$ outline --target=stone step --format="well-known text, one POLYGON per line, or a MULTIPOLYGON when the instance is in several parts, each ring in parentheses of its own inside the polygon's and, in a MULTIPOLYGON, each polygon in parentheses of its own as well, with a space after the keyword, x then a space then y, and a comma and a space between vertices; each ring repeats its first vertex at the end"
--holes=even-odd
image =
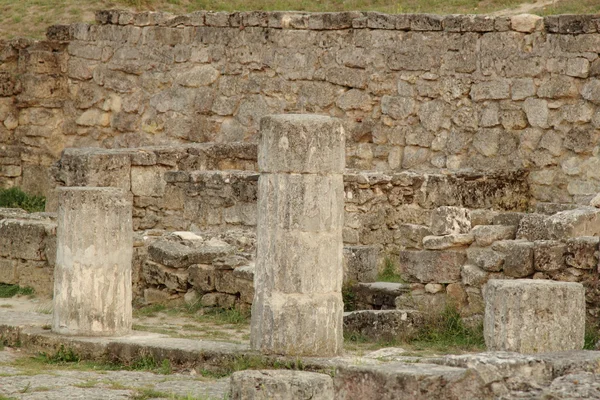
POLYGON ((401 283, 381 282, 373 282, 369 283, 360 283, 353 287, 356 295, 356 304, 358 309, 369 310, 369 309, 382 310, 389 310, 396 309, 395 298, 403 294, 410 292, 410 285, 401 283))
POLYGON ((384 340, 401 339, 409 337, 413 334, 422 322, 422 318, 420 313, 414 310, 362 310, 344 313, 344 334, 354 334, 374 340, 384 340))

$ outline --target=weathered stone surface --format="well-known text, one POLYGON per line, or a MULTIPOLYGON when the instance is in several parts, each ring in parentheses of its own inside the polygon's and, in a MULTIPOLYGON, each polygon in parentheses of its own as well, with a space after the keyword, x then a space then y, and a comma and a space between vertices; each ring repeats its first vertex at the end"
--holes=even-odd
POLYGON ((226 309, 233 308, 236 300, 236 296, 231 294, 214 292, 205 294, 201 297, 200 301, 203 306, 212 307, 218 307, 226 309))
POLYGON ((190 265, 187 271, 189 275, 189 281, 195 289, 204 292, 210 292, 215 290, 215 279, 216 271, 214 265, 197 264, 193 264, 195 265, 190 265))
POLYGON ((120 188, 61 188, 59 192, 59 209, 57 221, 57 249, 54 288, 54 300, 52 330, 57 333, 73 335, 122 335, 130 332, 132 320, 132 250, 133 246, 132 233, 132 205, 120 188))
POLYGON ((367 337, 374 340, 400 340, 412 336, 422 322, 422 318, 419 312, 412 310, 363 310, 344 313, 344 332, 347 334, 355 334, 367 337))
POLYGON ((343 305, 341 291, 343 276, 343 245, 342 240, 344 188, 343 179, 345 136, 341 123, 331 118, 313 115, 268 116, 261 120, 261 134, 259 146, 259 168, 261 173, 258 194, 257 252, 255 274, 255 293, 252 305, 251 346, 265 353, 293 355, 336 355, 341 351, 343 343, 342 322, 343 305))
POLYGON ((503 254, 504 261, 503 266, 503 271, 506 276, 520 278, 528 276, 534 273, 533 256, 533 250, 534 246, 532 242, 517 240, 505 240, 496 242, 492 245, 492 249, 497 252, 503 254))
POLYGON ((484 386, 481 378, 466 369, 422 363, 388 363, 380 366, 352 366, 339 368, 334 379, 334 384, 337 398, 344 400, 358 399, 405 400, 418 398, 431 399, 453 399, 474 398, 482 399, 493 398, 488 388, 484 386))
POLYGON ((143 276, 146 283, 152 285, 165 285, 167 289, 179 292, 187 292, 188 288, 188 272, 173 268, 165 267, 159 264, 148 261, 143 265, 143 276))
POLYGON ((490 274, 486 271, 474 265, 467 264, 462 267, 461 272, 462 283, 467 286, 481 287, 486 283, 489 278, 490 274))
POLYGON ((567 249, 566 244, 557 241, 542 240, 534 242, 534 270, 543 272, 552 271, 556 271, 565 267, 565 254, 567 249))
POLYGON ((266 400, 270 399, 293 400, 328 400, 334 398, 334 390, 332 378, 329 375, 311 372, 301 371, 277 370, 248 370, 236 372, 231 376, 231 388, 229 397, 233 400, 266 400))
POLYGON ((471 227, 470 214, 468 209, 457 207, 443 206, 437 208, 432 212, 431 219, 431 230, 434 235, 462 234, 470 232, 471 227))
POLYGON ((416 282, 427 283, 431 282, 442 283, 450 283, 460 281, 460 270, 466 259, 466 253, 452 250, 438 251, 422 250, 424 251, 401 251, 399 257, 399 271, 405 280, 416 282))
POLYGON ((38 221, 7 218, 8 219, 0 219, 0 252, 0 256, 17 259, 34 260, 48 260, 46 249, 48 242, 53 241, 56 230, 56 224, 48 221, 38 221))
POLYGON ((232 253, 234 249, 229 245, 225 244, 213 246, 210 243, 204 244, 187 245, 173 240, 158 240, 151 244, 148 249, 150 259, 162 265, 174 268, 186 268, 193 264, 210 264, 216 259, 232 253))
POLYGON ((495 272, 501 271, 504 261, 504 254, 496 251, 490 248, 471 246, 467 251, 467 257, 469 262, 477 267, 482 269, 486 271, 495 272))
POLYGON ((428 250, 442 250, 454 247, 469 246, 475 239, 472 233, 465 234, 453 234, 441 236, 427 236, 423 238, 423 247, 428 250))
POLYGON ((489 280, 485 294, 486 304, 484 323, 484 334, 488 350, 514 351, 522 353, 533 353, 555 351, 578 350, 583 347, 585 320, 585 308, 584 289, 582 284, 541 280, 518 279, 518 280, 489 280))
POLYGON ((376 246, 344 246, 343 254, 344 258, 344 283, 351 282, 376 282, 378 272, 379 250, 376 246))
POLYGON ((504 240, 515 239, 516 227, 512 226, 494 225, 479 225, 475 226, 471 232, 474 236, 476 244, 481 247, 485 247, 490 245, 494 242, 500 240, 504 240))
POLYGON ((395 298, 401 295, 410 292, 410 286, 406 284, 387 282, 375 282, 371 283, 360 283, 352 288, 356 296, 357 307, 364 309, 391 309, 395 308, 395 298))
POLYGON ((568 239, 566 243, 566 250, 564 258, 566 266, 581 269, 591 269, 596 270, 598 266, 599 246, 600 238, 596 237, 585 236, 581 237, 568 239))
POLYGON ((259 170, 270 173, 292 173, 296 172, 315 173, 342 173, 344 166, 344 130, 339 121, 326 117, 311 115, 280 115, 266 117, 261 120, 261 135, 262 139, 259 146, 259 170))
POLYGON ((516 31, 521 32, 530 33, 541 28, 543 24, 543 18, 537 15, 529 14, 522 14, 511 17, 511 28, 516 31))

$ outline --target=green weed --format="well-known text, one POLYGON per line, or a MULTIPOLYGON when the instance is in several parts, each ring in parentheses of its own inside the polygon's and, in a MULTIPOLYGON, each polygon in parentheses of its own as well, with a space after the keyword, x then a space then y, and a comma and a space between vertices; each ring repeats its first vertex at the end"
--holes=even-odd
POLYGON ((384 282, 405 283, 405 282, 400 275, 396 273, 396 266, 392 259, 387 256, 384 261, 384 266, 378 276, 377 281, 384 282))
POLYGON ((584 340, 584 350, 596 350, 596 345, 600 340, 600 327, 596 324, 586 324, 584 340))
POLYGON ((12 285, 8 284, 0 283, 0 298, 9 298, 13 297, 17 295, 26 295, 30 296, 34 294, 34 289, 29 287, 21 287, 17 285, 12 285))
POLYGON ((29 195, 17 187, 6 189, 0 189, 0 207, 13 208, 21 208, 29 212, 40 212, 45 210, 46 199, 42 196, 29 195))

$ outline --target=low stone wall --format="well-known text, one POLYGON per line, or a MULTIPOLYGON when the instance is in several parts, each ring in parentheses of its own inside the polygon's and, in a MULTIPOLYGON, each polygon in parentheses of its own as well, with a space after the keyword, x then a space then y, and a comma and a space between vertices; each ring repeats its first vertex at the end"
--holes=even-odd
POLYGON ((0 283, 17 284, 23 287, 32 287, 37 294, 44 296, 52 295, 53 270, 56 256, 56 227, 55 216, 47 213, 38 213, 30 214, 18 209, 0 209, 0 283))

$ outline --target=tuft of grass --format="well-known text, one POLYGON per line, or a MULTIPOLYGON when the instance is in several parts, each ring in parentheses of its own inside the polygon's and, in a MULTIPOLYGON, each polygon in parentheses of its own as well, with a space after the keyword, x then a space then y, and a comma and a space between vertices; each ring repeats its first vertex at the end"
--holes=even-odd
POLYGON ((425 322, 412 339, 409 339, 410 343, 418 347, 428 347, 440 351, 448 351, 454 349, 466 351, 471 350, 481 350, 485 348, 485 342, 483 332, 483 322, 474 327, 468 326, 465 324, 456 306, 452 304, 448 304, 441 313, 435 314, 424 314, 425 322))
POLYGON ((29 287, 22 287, 15 285, 0 283, 0 298, 9 298, 13 297, 17 295, 26 295, 30 296, 34 294, 34 289, 29 287))
POLYGON ((584 340, 584 350, 596 350, 596 345, 600 340, 600 326, 597 324, 586 324, 584 340))
POLYGON ((390 257, 386 257, 384 261, 384 266, 378 275, 377 281, 383 282, 406 283, 399 274, 396 273, 396 266, 394 262, 390 257))
POLYGON ((53 354, 45 353, 41 353, 41 359, 45 362, 49 364, 54 364, 77 363, 80 361, 80 357, 70 348, 66 348, 62 344, 59 349, 53 354))
POLYGON ((342 287, 342 296, 344 307, 344 312, 349 312, 357 310, 357 299, 356 292, 354 287, 356 282, 346 282, 342 287))
POLYGON ((46 199, 42 196, 29 195, 17 187, 6 189, 0 189, 0 207, 13 208, 21 208, 29 212, 41 212, 45 210, 46 199))

